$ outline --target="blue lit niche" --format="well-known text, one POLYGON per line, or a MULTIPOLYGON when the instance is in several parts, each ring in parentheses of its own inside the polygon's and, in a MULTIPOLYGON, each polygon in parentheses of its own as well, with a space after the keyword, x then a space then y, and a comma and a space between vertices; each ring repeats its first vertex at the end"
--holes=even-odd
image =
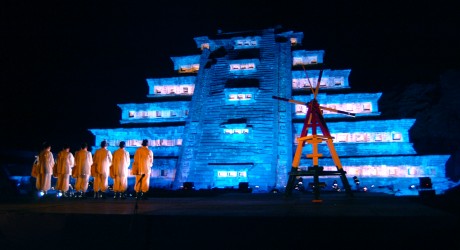
POLYGON ((261 37, 257 36, 253 37, 234 37, 233 40, 234 43, 233 46, 234 49, 244 49, 259 48, 259 44, 261 40, 261 37))
POLYGON ((296 50, 292 52, 293 62, 293 66, 303 65, 307 65, 322 64, 323 62, 324 52, 325 54, 324 50, 309 51, 301 50, 296 50))
POLYGON ((180 73, 197 73, 199 70, 200 65, 199 64, 200 55, 190 55, 190 56, 170 57, 173 62, 174 66, 174 70, 176 70, 180 73))
POLYGON ((254 167, 254 163, 230 163, 226 164, 216 163, 209 163, 208 166, 213 169, 214 175, 215 177, 212 186, 218 188, 227 188, 231 187, 232 188, 236 186, 241 182, 248 182, 247 174, 248 170, 254 167))
MULTIPOLYGON (((232 187, 237 186, 241 182, 247 182, 247 174, 248 170, 254 167, 254 163, 209 163, 208 165, 212 168, 215 176, 213 186, 219 188, 232 187)), ((235 142, 238 143, 245 143, 253 139, 253 127, 247 124, 247 120, 244 118, 239 119, 230 119, 225 122, 220 124, 222 131, 220 138, 224 143, 230 144, 235 142)))
POLYGON ((196 76, 180 76, 182 77, 158 78, 150 78, 146 79, 149 89, 147 97, 156 97, 177 96, 189 96, 193 95, 195 86, 196 76))
POLYGON ((256 70, 260 63, 261 62, 257 59, 244 59, 240 60, 233 60, 229 61, 229 71, 231 74, 238 75, 246 75, 255 73, 258 70, 256 70))
POLYGON ((211 40, 206 36, 201 36, 199 37, 195 37, 194 39, 197 46, 197 48, 202 49, 200 50, 208 49, 212 51, 213 51, 221 46, 216 45, 216 42, 212 40, 211 40))
MULTIPOLYGON (((405 189, 409 184, 405 182, 418 182, 418 177, 424 177, 426 176, 440 178, 440 182, 445 182, 445 162, 449 156, 421 156, 417 155, 401 156, 398 155, 394 156, 368 157, 341 157, 342 168, 346 171, 348 176, 358 176, 362 181, 362 183, 368 186, 387 185, 398 185, 400 189, 405 189), (404 178, 402 179, 394 179, 396 178, 404 178)), ((327 171, 337 170, 331 158, 324 158, 320 160, 320 165, 327 171)), ((305 171, 311 164, 311 159, 302 159, 299 168, 305 171)), ((330 180, 336 177, 322 177, 330 180)))
POLYGON ((282 37, 288 38, 290 40, 291 46, 298 46, 302 45, 302 41, 304 36, 303 33, 304 32, 299 32, 288 31, 281 33, 277 34, 277 38, 282 37))
MULTIPOLYGON (((445 163, 449 156, 443 155, 416 155, 400 156, 396 156, 368 157, 363 157, 343 158, 342 161, 343 166, 348 175, 354 175, 360 177, 373 178, 386 178, 390 177, 407 178, 416 178, 425 176, 435 178, 445 178, 445 163)), ((334 168, 333 164, 324 166, 325 170, 334 168)))
MULTIPOLYGON (((410 191, 408 188, 410 184, 418 183, 418 177, 431 177, 438 188, 444 190, 448 188, 445 185, 450 182, 445 176, 445 163, 450 155, 409 155, 405 156, 401 155, 394 155, 392 156, 370 157, 342 157, 341 160, 342 165, 348 176, 357 176, 361 181, 362 186, 373 187, 391 185, 402 191, 410 191)), ((330 158, 321 159, 321 165, 326 170, 337 170, 330 158)), ((306 169, 309 164, 306 162, 301 163, 302 169, 306 169)), ((321 178, 331 179, 335 178, 326 176, 321 178)), ((376 190, 381 192, 385 190, 376 190)))
MULTIPOLYGON (((118 146, 120 141, 126 141, 126 149, 132 157, 136 150, 141 146, 142 140, 147 138, 149 147, 153 151, 156 158, 150 177, 156 177, 161 178, 155 181, 155 185, 165 185, 165 186, 173 180, 175 173, 175 167, 177 159, 170 157, 179 155, 180 147, 182 146, 183 126, 167 126, 169 127, 138 128, 127 128, 105 129, 90 129, 96 139, 96 145, 100 145, 101 140, 106 140, 109 144, 108 150, 113 152, 119 148, 118 146)), ((99 147, 93 147, 93 154, 95 151, 99 147)), ((133 177, 130 173, 128 177, 133 177)))
MULTIPOLYGON (((381 114, 378 110, 378 101, 382 94, 380 93, 358 93, 336 94, 332 94, 320 93, 317 95, 317 99, 320 105, 321 106, 354 113, 358 116, 377 116, 381 114)), ((304 118, 308 109, 307 105, 295 104, 293 110, 297 118, 304 118)), ((340 117, 354 119, 345 115, 336 113, 331 111, 323 110, 323 114, 325 118, 340 117)), ((313 94, 308 95, 302 95, 294 96, 295 100, 307 103, 313 99, 313 94)))
MULTIPOLYGON (((145 127, 139 128, 125 128, 103 129, 90 129, 90 132, 96 137, 95 145, 100 145, 100 141, 106 140, 109 144, 108 149, 113 152, 117 149, 120 141, 126 141, 126 150, 130 152, 131 156, 139 146, 140 147, 143 139, 148 139, 148 144, 154 152, 156 156, 165 156, 178 155, 179 149, 182 145, 183 130, 183 126, 169 126, 167 127, 157 127, 146 129, 145 127)), ((92 147, 95 150, 99 147, 92 147)))
POLYGON ((247 123, 246 119, 242 118, 243 119, 231 119, 226 122, 219 124, 222 129, 221 140, 225 142, 244 142, 249 141, 253 139, 253 128, 251 125, 247 125, 247 123))
POLYGON ((258 79, 240 78, 230 79, 226 81, 225 86, 224 92, 225 96, 225 104, 230 105, 246 105, 255 103, 255 97, 258 92, 260 83, 258 79))
MULTIPOLYGON (((421 166, 414 165, 408 161, 395 161, 396 156, 408 157, 410 155, 417 155, 412 145, 409 141, 408 130, 414 122, 414 119, 401 119, 397 120, 381 120, 350 122, 332 122, 327 124, 334 139, 334 143, 337 153, 342 159, 342 164, 347 173, 356 175, 360 167, 364 167, 369 170, 372 175, 376 177, 383 177, 387 176, 387 170, 390 171, 390 175, 397 177, 405 177, 409 170, 409 175, 414 175, 414 171, 422 174, 421 166), (392 155, 384 160, 386 161, 382 162, 383 157, 392 155)), ((320 160, 325 170, 336 170, 330 158, 324 158, 320 160)), ((330 153, 325 143, 318 145, 318 151, 325 157, 331 157, 330 153)), ((306 169, 311 163, 311 159, 302 158, 300 169, 306 169)), ((300 134, 302 124, 295 124, 296 134, 300 134)), ((311 146, 307 144, 304 148, 304 154, 311 152, 311 146)))
POLYGON ((184 121, 187 116, 188 116, 190 103, 189 101, 175 101, 173 102, 156 102, 152 103, 128 104, 118 104, 122 111, 121 115, 122 119, 120 121, 121 124, 134 123, 150 123, 167 122, 171 122, 184 121))
MULTIPOLYGON (((358 155, 363 156, 400 155, 416 154, 412 144, 409 140, 408 130, 414 123, 415 119, 400 119, 396 120, 376 120, 360 121, 338 122, 328 122, 327 124, 331 135, 334 139, 335 148, 339 156, 353 157, 358 155)), ((294 123, 294 144, 297 144, 297 138, 300 134, 304 123, 294 123)), ((330 155, 326 143, 320 143, 318 148, 323 155, 329 157, 330 155)), ((304 152, 311 152, 311 145, 305 145, 304 152)), ((319 130, 317 135, 321 135, 321 130, 319 130)), ((310 129, 307 134, 312 134, 310 129)))
MULTIPOLYGON (((324 88, 327 89, 346 89, 350 88, 348 78, 351 71, 350 69, 340 70, 333 70, 327 69, 323 71, 321 79, 320 86, 320 90, 324 88)), ((293 90, 304 90, 311 91, 310 83, 314 89, 318 81, 319 74, 320 70, 292 70, 292 86, 293 90)))

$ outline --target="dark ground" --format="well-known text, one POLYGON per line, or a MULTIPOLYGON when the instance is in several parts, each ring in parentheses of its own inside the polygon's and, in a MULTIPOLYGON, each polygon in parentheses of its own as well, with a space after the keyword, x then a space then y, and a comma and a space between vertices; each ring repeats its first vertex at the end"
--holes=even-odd
POLYGON ((322 202, 313 202, 313 195, 309 193, 293 193, 289 198, 281 193, 245 193, 237 192, 203 193, 196 191, 171 194, 151 194, 148 200, 137 200, 130 198, 125 200, 101 199, 69 199, 21 197, 5 200, 0 203, 0 243, 1 249, 106 249, 136 248, 149 249, 335 249, 386 249, 391 248, 420 249, 437 248, 460 249, 459 233, 460 217, 460 200, 457 192, 453 191, 444 195, 405 197, 374 193, 355 192, 352 198, 343 193, 323 192, 320 197, 322 202))

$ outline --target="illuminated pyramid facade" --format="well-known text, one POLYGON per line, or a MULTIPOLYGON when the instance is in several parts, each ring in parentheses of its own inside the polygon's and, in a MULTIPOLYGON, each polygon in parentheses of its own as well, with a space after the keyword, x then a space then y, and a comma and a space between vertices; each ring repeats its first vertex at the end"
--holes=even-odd
MULTIPOLYGON (((387 192, 399 195, 416 195, 420 177, 430 177, 436 193, 442 193, 453 185, 445 175, 445 165, 449 155, 417 155, 409 139, 408 132, 416 119, 382 120, 377 103, 382 93, 353 93, 349 85, 350 69, 326 69, 322 67, 324 50, 309 51, 302 48, 303 33, 277 29, 265 29, 252 31, 225 33, 220 32, 212 37, 204 36, 194 38, 197 45, 197 55, 171 57, 176 75, 169 77, 147 79, 149 91, 147 96, 152 102, 119 104, 121 111, 120 128, 89 129, 95 137, 95 150, 102 140, 108 140, 111 152, 116 150, 119 141, 125 141, 132 156, 143 140, 147 138, 155 156, 151 177, 151 188, 179 189, 187 182, 193 183, 195 189, 236 188, 243 182, 247 182, 254 192, 269 192, 275 189, 284 190, 291 170, 293 155, 305 118, 306 106, 277 100, 273 96, 308 102, 312 97, 309 82, 316 86, 321 68, 323 72, 317 99, 321 106, 357 113, 356 117, 350 117, 335 113, 324 111, 324 115, 340 160, 353 188, 353 176, 359 177, 361 188, 366 187, 369 192, 387 192)), ((319 163, 326 170, 336 170, 327 145, 320 144, 319 150, 323 155, 319 163)), ((303 170, 312 165, 311 159, 307 158, 312 149, 306 145, 298 169, 303 170)), ((329 189, 338 177, 324 175, 321 180, 327 183, 325 189, 329 189)))

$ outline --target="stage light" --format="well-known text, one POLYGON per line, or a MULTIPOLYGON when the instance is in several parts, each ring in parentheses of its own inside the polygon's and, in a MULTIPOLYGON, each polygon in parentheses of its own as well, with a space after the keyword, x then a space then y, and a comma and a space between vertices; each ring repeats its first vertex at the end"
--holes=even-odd
POLYGON ((353 176, 353 179, 356 186, 356 188, 359 192, 359 188, 360 182, 357 176, 353 176))
POLYGON ((337 192, 340 192, 341 190, 338 185, 337 180, 334 180, 333 182, 332 189, 337 192))
POLYGON ((363 191, 366 192, 368 191, 368 189, 365 185, 365 187, 363 187, 363 191))
POLYGON ((240 182, 238 186, 238 191, 241 192, 246 193, 250 193, 252 192, 252 188, 249 187, 249 183, 247 182, 240 182))
POLYGON ((429 177, 419 177, 419 180, 420 188, 425 189, 432 189, 432 185, 431 178, 429 177))
POLYGON ((190 190, 188 191, 192 190, 195 190, 194 182, 184 182, 182 188, 184 190, 190 190))
POLYGON ((43 191, 39 191, 38 194, 39 199, 40 198, 44 196, 45 194, 43 191))
POLYGON ((63 197, 61 196, 63 195, 62 192, 57 192, 56 197, 57 195, 57 198, 63 197))
POLYGON ((417 186, 415 184, 411 184, 409 187, 409 189, 417 189, 417 186))
POLYGON ((354 176, 353 179, 356 185, 359 185, 360 184, 359 180, 357 176, 354 176))

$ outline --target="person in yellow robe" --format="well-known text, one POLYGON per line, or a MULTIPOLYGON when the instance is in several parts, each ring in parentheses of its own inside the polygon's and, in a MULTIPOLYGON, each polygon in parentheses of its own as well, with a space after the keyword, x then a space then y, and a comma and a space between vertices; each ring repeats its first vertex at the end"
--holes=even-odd
POLYGON ((94 198, 104 198, 108 188, 108 181, 110 166, 112 163, 112 154, 107 148, 108 144, 105 140, 100 143, 100 148, 95 151, 93 158, 93 164, 94 170, 92 170, 92 174, 94 179, 94 198))
POLYGON ((38 156, 38 168, 36 180, 36 189, 37 187, 39 197, 44 197, 51 188, 51 179, 53 172, 53 167, 55 163, 53 155, 51 151, 51 145, 45 142, 41 151, 38 156))
POLYGON ((70 175, 75 164, 75 160, 74 156, 70 151, 70 146, 66 145, 62 149, 58 154, 56 167, 55 171, 57 172, 57 180, 55 189, 58 191, 57 196, 59 197, 63 196, 64 197, 68 197, 69 183, 70 179, 70 175))
POLYGON ((142 146, 136 149, 134 156, 134 160, 132 168, 132 175, 136 175, 136 179, 134 187, 136 194, 136 199, 145 199, 148 197, 144 194, 148 192, 150 184, 150 178, 151 168, 154 162, 154 156, 153 151, 148 148, 148 140, 144 139, 142 142, 142 146))
POLYGON ((76 179, 75 185, 75 189, 77 193, 76 198, 85 198, 89 183, 90 173, 90 169, 93 162, 92 153, 88 150, 88 146, 86 143, 82 143, 80 151, 79 149, 75 154, 75 165, 72 177, 76 179))
POLYGON ((125 148, 126 144, 123 140, 119 144, 119 148, 113 154, 113 160, 112 165, 110 170, 111 176, 114 182, 113 185, 114 199, 119 199, 117 198, 126 199, 126 192, 128 185, 128 172, 129 166, 131 161, 129 152, 125 148))

